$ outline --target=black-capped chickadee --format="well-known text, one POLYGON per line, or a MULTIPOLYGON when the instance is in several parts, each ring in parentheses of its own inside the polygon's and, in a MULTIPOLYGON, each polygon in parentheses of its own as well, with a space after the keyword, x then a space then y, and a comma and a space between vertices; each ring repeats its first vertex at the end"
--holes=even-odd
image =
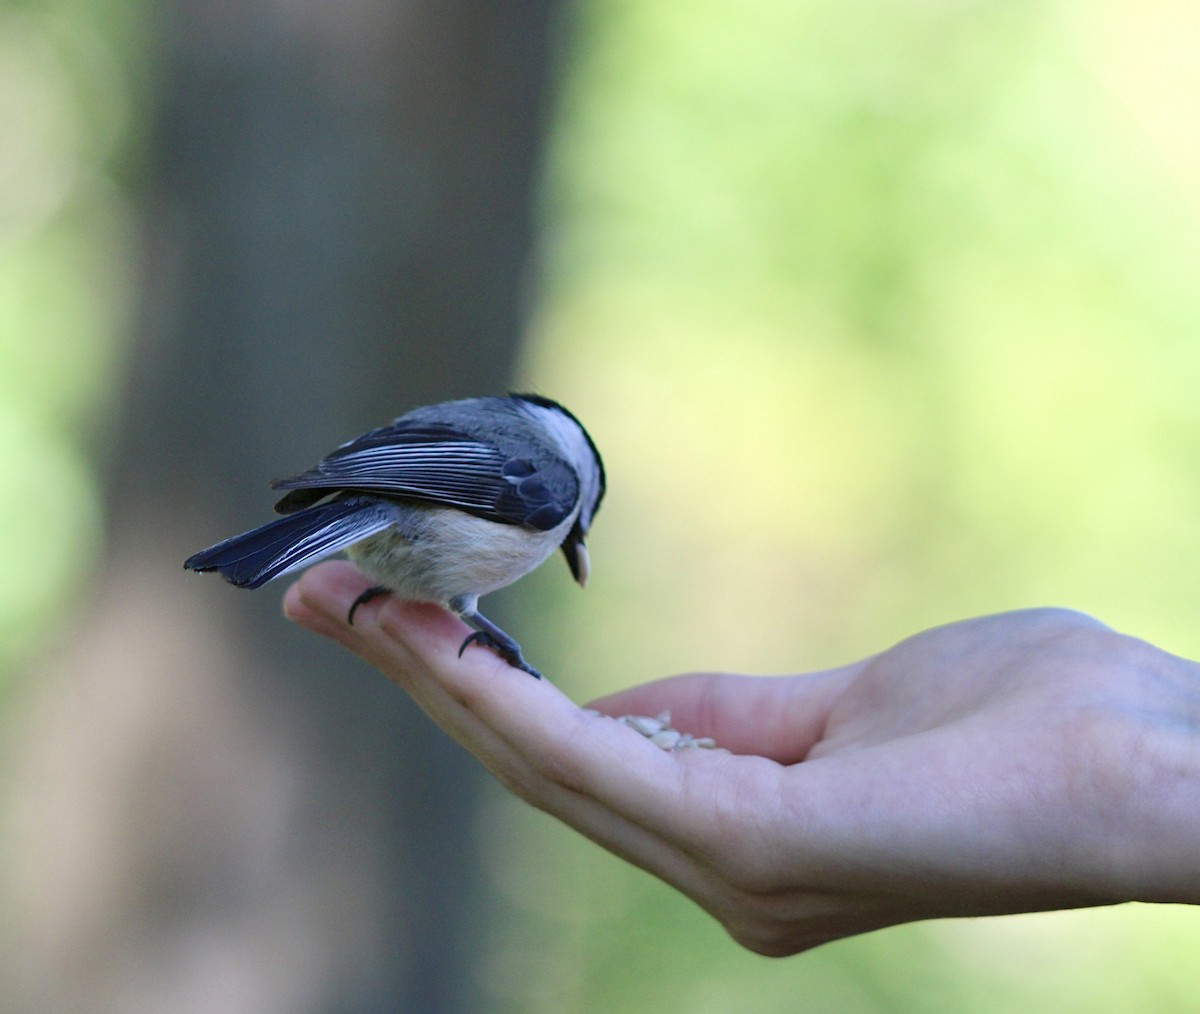
POLYGON ((541 675, 524 660, 517 643, 477 611, 478 598, 518 580, 561 547, 576 582, 585 584, 590 566, 584 540, 605 491, 605 473, 597 447, 574 415, 554 401, 529 393, 451 401, 416 409, 337 448, 312 469, 270 485, 289 491, 274 507, 284 517, 194 554, 183 565, 194 571, 217 571, 235 586, 252 588, 342 551, 375 583, 353 602, 347 618, 350 624, 359 605, 389 591, 407 599, 445 605, 475 629, 458 651, 475 642, 490 648, 512 665, 537 677, 541 675))

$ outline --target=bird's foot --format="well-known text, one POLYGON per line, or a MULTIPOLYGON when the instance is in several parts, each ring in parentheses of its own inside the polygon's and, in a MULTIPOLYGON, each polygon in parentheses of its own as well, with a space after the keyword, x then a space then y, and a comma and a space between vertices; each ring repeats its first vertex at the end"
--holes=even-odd
POLYGON ((468 646, 475 643, 490 649, 510 665, 527 673, 538 679, 542 678, 540 672, 531 666, 524 658, 516 642, 497 628, 489 624, 493 628, 473 631, 463 642, 458 653, 460 658, 468 646))
POLYGON ((390 589, 381 585, 377 585, 365 589, 354 601, 351 605, 348 612, 347 619, 348 625, 353 625, 355 613, 360 606, 382 595, 390 593, 390 589))

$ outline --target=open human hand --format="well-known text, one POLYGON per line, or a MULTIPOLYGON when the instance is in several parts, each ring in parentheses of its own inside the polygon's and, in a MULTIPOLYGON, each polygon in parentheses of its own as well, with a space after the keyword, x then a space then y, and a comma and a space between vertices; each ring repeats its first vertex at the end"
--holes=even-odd
POLYGON ((1200 902, 1200 680, 1200 668, 1070 610, 1030 610, 972 619, 925 631, 879 654, 839 668, 804 675, 761 677, 708 673, 673 677, 625 690, 580 708, 553 685, 511 668, 490 651, 470 648, 458 655, 467 627, 441 608, 386 598, 361 608, 353 627, 345 623, 347 609, 368 583, 349 563, 326 563, 309 570, 286 594, 285 613, 298 624, 342 643, 406 690, 429 715, 516 794, 685 893, 720 922, 738 942, 762 955, 793 954, 835 939, 914 920, 1108 904, 1129 900, 1200 902), (609 716, 669 710, 675 727, 697 737, 712 737, 722 749, 665 751, 609 716))

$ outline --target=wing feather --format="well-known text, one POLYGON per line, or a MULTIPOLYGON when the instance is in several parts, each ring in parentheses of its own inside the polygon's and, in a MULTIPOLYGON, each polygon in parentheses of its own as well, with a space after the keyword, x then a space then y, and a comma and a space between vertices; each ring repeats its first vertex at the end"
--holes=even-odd
POLYGON ((578 483, 571 469, 558 458, 538 463, 505 453, 501 448, 444 426, 417 426, 399 423, 373 431, 338 448, 309 471, 271 483, 274 488, 289 491, 275 506, 281 514, 305 509, 338 490, 380 494, 388 497, 456 508, 497 522, 550 530, 568 517, 578 497, 578 483))
POLYGON ((392 525, 397 519, 398 507, 381 501, 362 498, 349 498, 315 506, 289 515, 217 544, 190 557, 184 564, 185 568, 197 571, 218 571, 232 584, 255 589, 267 581, 329 556, 392 525))

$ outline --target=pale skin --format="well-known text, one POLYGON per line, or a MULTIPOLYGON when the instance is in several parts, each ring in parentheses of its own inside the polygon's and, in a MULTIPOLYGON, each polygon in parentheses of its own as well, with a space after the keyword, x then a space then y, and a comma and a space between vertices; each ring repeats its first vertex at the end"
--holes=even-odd
POLYGON ((781 957, 881 927, 930 918, 986 915, 1142 901, 1200 903, 1200 667, 1068 610, 1030 610, 973 619, 926 631, 880 653, 839 668, 795 676, 757 677, 703 672, 640 685, 589 704, 600 716, 581 709, 552 684, 511 668, 484 647, 457 652, 470 628, 442 608, 385 597, 362 606, 352 627, 344 622, 349 604, 370 582, 340 561, 311 568, 287 593, 284 609, 291 619, 357 653, 409 693, 426 712, 516 794, 680 890, 718 920, 737 942, 758 953, 781 957), (724 750, 689 749, 666 752, 609 716, 658 713, 666 708, 676 729, 715 739, 724 750))

